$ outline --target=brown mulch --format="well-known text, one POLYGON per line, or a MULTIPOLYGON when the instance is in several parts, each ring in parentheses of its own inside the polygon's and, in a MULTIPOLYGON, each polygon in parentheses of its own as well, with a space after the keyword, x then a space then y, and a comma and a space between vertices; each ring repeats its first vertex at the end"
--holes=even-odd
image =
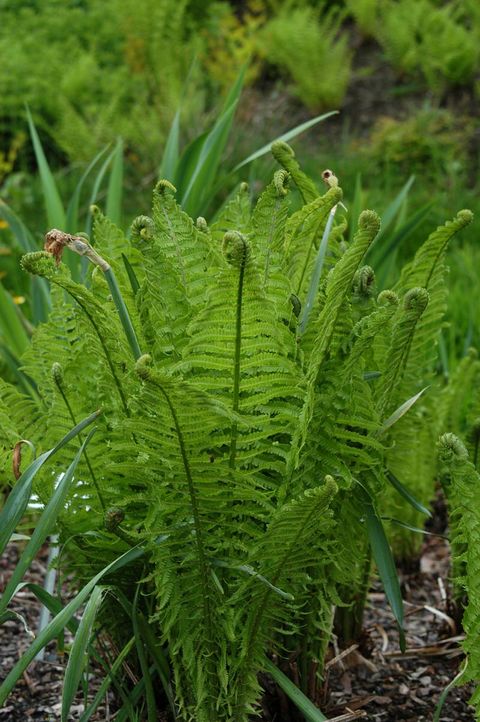
MULTIPOLYGON (((363 718, 372 722, 425 722, 433 720, 435 706, 441 693, 458 671, 462 656, 461 649, 462 633, 454 619, 450 599, 448 543, 442 538, 428 537, 422 549, 419 568, 412 572, 400 572, 405 602, 407 649, 405 654, 400 654, 395 623, 379 584, 375 584, 369 594, 365 620, 365 632, 359 646, 353 645, 346 650, 332 649, 327 667, 324 697, 320 702, 323 713, 342 722, 363 718)), ((66 662, 59 659, 53 646, 49 648, 44 661, 36 663, 30 667, 0 712, 0 722, 56 722, 60 719, 62 680, 66 662)), ((29 644, 29 637, 21 622, 14 620, 0 625, 0 677, 4 678, 29 644)), ((473 710, 467 703, 473 689, 467 686, 453 689, 448 696, 439 722, 472 722, 475 718, 473 710)), ((10 606, 24 617, 32 630, 36 630, 39 610, 38 603, 31 592, 21 591, 10 606)), ((11 544, 0 562, 0 586, 2 589, 17 558, 17 547, 11 544)), ((45 572, 45 555, 32 565, 28 580, 42 583, 45 572)), ((110 698, 91 719, 97 722, 113 719, 114 700, 110 698)), ((264 722, 293 722, 294 718, 274 710, 266 711, 264 722)), ((80 696, 72 709, 70 720, 78 720, 84 710, 84 702, 80 696)), ((90 683, 90 694, 98 687, 100 677, 94 673, 90 683)))
MULTIPOLYGON (((348 710, 365 712, 365 718, 374 722, 427 722, 432 720, 439 697, 445 688, 458 672, 463 656, 460 647, 463 635, 452 609, 449 576, 449 546, 443 538, 428 537, 421 551, 419 570, 410 573, 400 572, 405 603, 406 653, 402 654, 399 649, 398 634, 393 617, 379 583, 371 590, 365 621, 365 635, 360 647, 353 649, 351 654, 341 659, 339 654, 329 662, 327 685, 328 703, 322 708, 329 718, 344 714, 348 710)), ((452 689, 441 712, 440 722, 471 722, 475 720, 474 709, 467 704, 474 689, 469 685, 452 689)))
MULTIPOLYGON (((44 659, 35 661, 27 670, 17 684, 4 706, 0 710, 0 722, 56 722, 61 719, 61 705, 63 678, 67 660, 56 654, 55 641, 45 649, 44 659)), ((33 633, 37 633, 40 605, 32 591, 25 589, 16 594, 8 607, 23 617, 28 628, 29 633, 20 619, 6 621, 0 625, 0 680, 2 681, 31 643, 33 633)), ((2 592, 17 561, 19 550, 17 544, 10 544, 0 560, 0 590, 2 592)), ((46 571, 47 557, 47 548, 32 564, 25 581, 32 582, 43 586, 46 571)), ((91 718, 92 722, 104 722, 110 719, 109 706, 113 700, 110 695, 100 706, 91 718)), ((79 720, 85 709, 84 701, 80 694, 72 706, 69 720, 74 721, 79 720)), ((89 703, 102 681, 99 674, 92 670, 89 680, 89 703)), ((72 640, 66 632, 66 643, 72 640)))

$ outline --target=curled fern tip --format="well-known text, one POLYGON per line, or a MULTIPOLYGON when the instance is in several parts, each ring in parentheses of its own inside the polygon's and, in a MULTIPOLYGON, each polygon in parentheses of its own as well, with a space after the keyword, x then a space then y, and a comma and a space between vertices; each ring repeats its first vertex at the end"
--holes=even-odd
POLYGON ((293 157, 295 157, 295 154, 292 148, 286 142, 282 141, 275 141, 271 147, 271 151, 277 161, 281 156, 286 155, 293 157))
POLYGON ((465 225, 465 226, 471 223, 473 220, 474 215, 472 211, 468 209, 464 209, 460 211, 459 211, 457 215, 457 219, 465 225))
POLYGON ((175 194, 177 191, 176 187, 169 181, 165 179, 160 179, 157 183, 154 189, 156 193, 160 194, 164 194, 168 192, 175 194))
POLYGON ((456 457, 463 459, 468 459, 468 453, 466 448, 462 441, 453 433, 445 433, 440 438, 438 443, 439 449, 439 454, 441 461, 447 463, 451 461, 456 457))
POLYGON ((152 357, 148 354, 143 354, 137 361, 135 365, 135 370, 139 377, 144 380, 148 379, 150 375, 151 371, 152 357))
POLYGON ((371 210, 364 210, 359 217, 358 225, 360 229, 364 230, 368 230, 375 234, 377 234, 380 229, 381 221, 379 215, 375 211, 371 210))
POLYGON ((379 294, 377 298, 377 303, 380 305, 399 305, 399 298, 397 294, 392 290, 386 289, 379 294))
POLYGON ((237 231, 230 231, 225 234, 223 241, 223 251, 228 262, 232 265, 238 267, 243 266, 249 257, 250 251, 249 245, 245 236, 237 231))
POLYGON ((274 184, 277 195, 280 197, 286 196, 288 193, 288 188, 290 177, 289 173, 283 169, 275 172, 274 177, 274 184))
POLYGON ((428 291, 424 288, 418 287, 410 290, 405 294, 404 301, 404 307, 406 311, 414 312, 420 316, 427 307, 429 300, 429 296, 428 291))
POLYGON ((63 381, 63 370, 61 366, 58 362, 54 362, 52 365, 51 372, 52 377, 54 381, 57 385, 61 385, 63 381))
POLYGON ((139 215, 132 223, 131 228, 132 238, 137 241, 142 238, 145 239, 152 237, 155 229, 155 225, 153 220, 149 217, 145 215, 139 215))
POLYGON ((45 251, 34 252, 30 253, 23 256, 20 263, 22 268, 30 274, 44 276, 55 270, 56 265, 51 254, 45 251))

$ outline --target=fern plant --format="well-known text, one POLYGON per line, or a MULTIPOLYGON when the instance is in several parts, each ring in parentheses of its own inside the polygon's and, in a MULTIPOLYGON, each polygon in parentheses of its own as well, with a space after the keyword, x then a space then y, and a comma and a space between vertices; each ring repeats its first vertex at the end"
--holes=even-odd
POLYGON ((345 15, 335 7, 327 8, 322 2, 319 7, 292 7, 292 3, 284 3, 282 8, 260 31, 260 46, 269 62, 286 71, 293 81, 292 91, 308 107, 312 109, 336 107, 343 102, 351 76, 351 53, 348 47, 348 34, 338 34, 345 15))
MULTIPOLYGON (((373 270, 361 264, 381 225, 376 212, 363 211, 352 244, 343 241, 342 192, 334 175, 326 174, 330 188, 322 195, 299 167, 289 146, 278 142, 272 151, 282 165, 252 210, 244 185, 209 227, 203 217, 194 222, 176 203, 173 184, 161 180, 155 188, 152 217, 141 216, 134 221, 129 239, 96 209, 93 248, 85 238, 54 230, 48 233, 46 250, 25 255, 23 269, 47 279, 52 287, 53 310, 47 323, 39 326, 23 359, 24 372, 35 381, 39 397, 29 397, 0 381, 0 424, 6 462, 15 441, 30 439, 40 451, 51 446, 70 428, 101 406, 97 430, 77 460, 76 482, 58 519, 68 569, 84 589, 131 546, 143 551, 122 575, 110 574, 112 592, 107 598, 97 595, 112 634, 124 642, 128 619, 142 636, 133 662, 142 672, 150 716, 155 702, 149 667, 151 661, 178 720, 245 722, 257 708, 261 689, 257 673, 267 668, 272 651, 282 660, 296 655, 301 686, 314 695, 332 628, 334 606, 344 607, 345 637, 358 629, 374 556, 400 626, 403 618, 400 594, 380 517, 394 423, 406 413, 405 403, 422 381, 429 358, 422 344, 439 321, 435 243, 470 220, 467 211, 432 236, 395 291, 385 291, 375 298, 373 270), (75 251, 94 263, 86 285, 73 281, 61 256, 75 251), (289 210, 289 185, 295 182, 305 202, 294 214, 289 210), (170 672, 156 662, 161 651, 168 655, 170 672)), ((46 475, 39 476, 34 490, 45 504, 54 492, 54 479, 70 462, 61 448, 46 475)))
POLYGON ((473 682, 477 685, 470 702, 476 708, 476 720, 480 719, 480 632, 478 607, 480 602, 478 546, 480 535, 480 476, 469 458, 467 450, 458 437, 451 433, 445 433, 439 440, 439 458, 442 470, 442 483, 448 503, 450 532, 452 544, 454 579, 455 586, 467 594, 467 601, 462 621, 466 637, 463 646, 467 661, 457 682, 473 682))
MULTIPOLYGON (((394 291, 401 293, 414 286, 425 288, 425 292, 415 299, 415 307, 399 333, 399 337, 394 343, 396 360, 387 361, 388 373, 381 383, 389 383, 392 389, 390 411, 416 392, 426 391, 409 414, 398 421, 389 433, 391 447, 387 453, 386 460, 388 471, 406 487, 423 505, 428 506, 433 495, 436 470, 435 453, 435 440, 441 432, 454 427, 442 425, 446 423, 438 412, 440 382, 436 379, 435 366, 441 329, 447 306, 446 255, 448 245, 452 239, 471 219, 469 211, 461 211, 455 219, 432 233, 410 263, 405 266, 394 291)), ((414 527, 422 527, 422 511, 404 502, 400 507, 398 495, 390 491, 388 501, 384 508, 387 513, 414 527)), ((418 547, 420 537, 406 531, 404 527, 396 527, 392 534, 397 555, 407 559, 412 558, 418 547)))
MULTIPOLYGON (((448 86, 464 85, 471 82, 478 67, 479 53, 475 38, 475 31, 466 23, 461 10, 453 2, 438 6, 430 0, 405 0, 401 3, 389 2, 380 5, 380 19, 378 27, 377 38, 383 48, 388 60, 399 69, 410 74, 420 71, 430 88, 441 95, 448 86)), ((475 21, 473 12, 469 17, 470 23, 475 21)))

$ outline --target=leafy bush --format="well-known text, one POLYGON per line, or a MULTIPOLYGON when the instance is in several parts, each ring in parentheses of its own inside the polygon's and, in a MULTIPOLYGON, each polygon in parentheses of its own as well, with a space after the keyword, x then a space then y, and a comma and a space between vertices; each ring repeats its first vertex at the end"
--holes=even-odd
POLYGON ((468 140, 472 135, 473 128, 464 119, 460 119, 447 110, 426 107, 404 120, 398 120, 388 116, 379 118, 372 129, 369 142, 364 151, 370 162, 374 162, 381 172, 389 171, 395 174, 414 174, 420 176, 422 184, 436 182, 440 185, 450 183, 452 178, 459 176, 464 177, 469 166, 468 149, 468 140))
MULTIPOLYGON (((134 2, 88 0, 83 4, 54 1, 28 7, 14 4, 3 10, 0 37, 0 92, 2 99, 0 125, 3 133, 11 133, 24 118, 24 104, 28 103, 41 130, 72 160, 90 160, 100 147, 120 134, 133 154, 143 159, 157 155, 179 102, 187 73, 199 44, 187 11, 187 2, 141 0, 134 2), (190 50, 182 53, 177 50, 181 46, 190 50)), ((202 94, 203 81, 198 83, 198 69, 190 81, 185 113, 190 118, 203 107, 202 94)))
MULTIPOLYGON (((401 446, 419 432, 419 418, 410 424, 418 390, 430 376, 444 307, 444 254, 449 239, 472 220, 467 210, 433 233, 400 278, 396 291, 385 291, 375 298, 374 272, 361 262, 379 231, 380 221, 374 211, 363 211, 352 243, 344 243, 345 221, 339 217, 342 192, 331 172, 324 175, 330 187, 324 196, 300 169, 289 146, 279 142, 272 151, 282 165, 252 211, 245 183, 209 227, 202 217, 194 223, 175 202, 175 190, 169 181, 160 181, 155 188, 152 217, 140 216, 132 225, 130 238, 97 210, 94 224, 95 248, 82 237, 54 230, 47 234, 47 251, 26 254, 23 267, 53 284, 53 308, 49 321, 38 328, 21 362, 35 385, 28 394, 0 381, 0 426, 7 463, 12 445, 28 438, 42 454, 22 474, 0 519, 4 544, 21 516, 31 484, 45 505, 42 530, 55 519, 67 552, 62 566, 74 574, 81 592, 52 621, 0 687, 0 703, 40 646, 54 638, 91 593, 85 616, 92 621, 102 606, 105 624, 127 653, 136 638, 132 663, 143 679, 135 699, 145 699, 152 720, 156 702, 151 676, 159 680, 179 720, 243 722, 254 711, 261 691, 257 674, 271 665, 267 655, 276 651, 280 662, 295 653, 303 687, 321 665, 332 628, 332 607, 365 598, 373 555, 400 628, 403 616, 399 585, 379 514, 389 482, 388 467, 394 460, 401 470, 401 446), (74 281, 60 258, 76 251, 94 264, 86 285, 74 281), (73 462, 64 444, 96 419, 97 431, 85 438, 73 462), (302 208, 290 214, 288 185, 293 181, 303 200, 302 208), (110 592, 104 597, 98 585, 105 576, 110 592)), ((27 564, 26 556, 1 601, 5 609, 27 564)), ((362 621, 358 605, 344 616, 346 631, 362 621)), ((88 645, 78 630, 75 654, 88 645)), ((65 719, 70 697, 64 696, 65 719)))
POLYGON ((386 2, 381 7, 381 15, 377 37, 382 46, 386 56, 393 66, 409 74, 420 73, 435 92, 442 93, 448 86, 465 85, 471 83, 479 66, 480 52, 476 31, 459 18, 456 4, 450 3, 439 6, 430 0, 402 0, 402 2, 386 2))
POLYGON ((381 4, 380 0, 345 0, 345 5, 349 13, 353 18, 357 26, 365 37, 376 37, 378 32, 379 14, 381 4))
POLYGON ((288 4, 267 24, 262 32, 261 42, 268 62, 278 66, 287 72, 293 83, 290 90, 310 109, 331 109, 341 105, 347 89, 351 73, 351 53, 348 46, 349 40, 348 34, 338 35, 343 19, 343 14, 336 8, 326 9, 322 6, 316 9, 309 7, 291 8, 288 4))
POLYGON ((206 71, 219 87, 226 89, 233 83, 237 74, 242 66, 247 65, 246 80, 249 85, 259 78, 262 68, 262 60, 259 55, 258 32, 265 22, 267 17, 265 5, 261 0, 251 0, 243 5, 241 18, 227 2, 217 2, 212 10, 209 21, 203 30, 205 49, 202 55, 202 62, 206 71))

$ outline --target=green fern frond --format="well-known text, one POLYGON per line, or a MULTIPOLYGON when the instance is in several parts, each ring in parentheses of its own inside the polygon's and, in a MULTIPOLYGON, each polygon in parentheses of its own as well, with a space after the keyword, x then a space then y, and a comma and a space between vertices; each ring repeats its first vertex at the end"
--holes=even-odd
POLYGON ((291 281, 293 292, 303 301, 305 300, 318 249, 327 220, 328 216, 332 209, 342 198, 342 192, 340 188, 331 188, 322 196, 318 196, 311 202, 290 216, 287 222, 285 232, 285 247, 284 266, 291 281))
POLYGON ((314 183, 300 168, 299 164, 295 158, 295 154, 293 150, 288 144, 283 141, 277 141, 272 144, 271 152, 275 159, 289 174, 300 192, 305 204, 308 204, 313 201, 320 195, 314 183))
POLYGON ((363 211, 359 219, 358 228, 351 246, 347 250, 334 267, 328 277, 325 295, 325 302, 316 325, 317 340, 312 351, 308 372, 311 379, 316 379, 322 364, 328 352, 330 343, 344 302, 351 291, 352 284, 355 273, 361 261, 380 228, 380 219, 374 211, 363 211))
POLYGON ((446 493, 450 515, 450 521, 454 567, 462 575, 455 581, 467 592, 468 600, 462 621, 466 636, 462 646, 468 658, 469 663, 462 677, 462 683, 472 681, 478 686, 470 702, 476 706, 477 717, 480 715, 480 556, 479 551, 480 529, 480 476, 468 458, 468 453, 462 442, 454 434, 446 433, 439 439, 439 456, 444 472, 443 482, 446 493))
POLYGON ((174 370, 201 389, 213 393, 234 411, 246 419, 248 425, 242 432, 235 423, 232 427, 229 448, 230 464, 239 467, 266 464, 275 470, 286 452, 302 394, 297 370, 293 360, 296 339, 287 326, 278 320, 277 305, 263 289, 263 280, 247 240, 242 234, 230 232, 225 235, 224 250, 228 265, 219 272, 207 294, 206 304, 187 329, 189 340, 184 350, 183 359, 174 370), (259 446, 264 450, 265 455, 253 452, 259 446))
POLYGON ((237 231, 243 233, 247 233, 251 215, 251 204, 250 191, 247 183, 242 182, 234 194, 224 205, 216 216, 211 228, 212 236, 214 242, 220 248, 222 240, 226 232, 233 231, 237 231))
MULTIPOLYGON (((411 376, 418 378, 422 375, 422 386, 426 385, 431 377, 432 368, 437 356, 438 339, 446 308, 447 293, 445 256, 448 245, 452 238, 472 221, 473 215, 469 210, 461 210, 454 219, 437 228, 419 249, 411 262, 404 267, 399 280, 394 289, 400 295, 415 287, 424 287, 429 293, 428 308, 418 324, 409 349, 405 380, 409 385, 411 376)), ((410 394, 404 385, 401 392, 407 399, 410 394)))
MULTIPOLYGON (((417 325, 429 302, 429 295, 425 288, 413 288, 404 296, 403 307, 399 310, 393 332, 390 348, 385 361, 385 371, 379 389, 379 399, 378 406, 380 414, 386 417, 391 410, 398 396, 398 392, 404 376, 411 346, 417 325)), ((413 389, 410 396, 417 390, 413 389)), ((403 401, 410 397, 408 395, 403 401)))
MULTIPOLYGON (((252 562, 271 583, 291 593, 295 604, 295 593, 301 592, 307 580, 301 573, 316 565, 321 549, 322 527, 329 523, 327 510, 338 489, 332 477, 327 476, 324 485, 306 491, 299 497, 278 510, 268 527, 258 547, 253 551, 252 562)), ((271 587, 262 588, 252 580, 233 601, 243 617, 243 609, 249 609, 245 622, 233 680, 236 697, 232 719, 244 720, 245 701, 259 695, 258 681, 250 670, 262 667, 274 627, 283 624, 291 628, 291 615, 288 603, 280 597, 275 605, 271 587)))

